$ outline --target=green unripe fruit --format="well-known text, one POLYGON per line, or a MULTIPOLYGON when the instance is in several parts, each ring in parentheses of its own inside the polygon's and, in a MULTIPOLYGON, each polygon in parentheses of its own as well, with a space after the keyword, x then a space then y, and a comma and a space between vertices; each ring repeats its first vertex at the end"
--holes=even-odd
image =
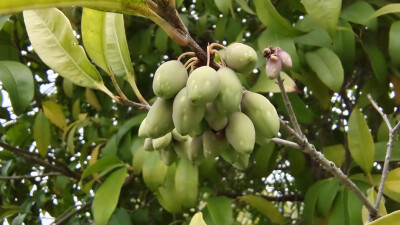
POLYGON ((153 85, 153 91, 157 96, 165 99, 169 99, 175 96, 186 84, 188 78, 188 74, 186 69, 180 61, 172 60, 162 64, 156 71, 154 76, 153 85))
POLYGON ((257 143, 262 144, 266 144, 269 140, 269 139, 277 136, 280 126, 280 122, 279 117, 274 106, 270 102, 267 98, 260 94, 255 93, 250 91, 246 91, 243 95, 241 106, 242 112, 246 114, 250 118, 254 125, 256 132, 257 139, 257 143))
POLYGON ((228 118, 226 116, 222 116, 217 110, 215 102, 211 102, 206 104, 205 118, 210 128, 211 127, 213 130, 217 131, 221 130, 225 128, 228 122, 228 118))
POLYGON ((186 142, 173 141, 173 146, 175 151, 179 158, 183 158, 188 160, 189 159, 188 154, 189 147, 192 140, 193 139, 189 137, 186 142))
POLYGON ((184 159, 182 159, 177 162, 177 165, 175 175, 175 187, 178 194, 179 192, 180 199, 184 208, 191 208, 195 206, 197 201, 199 176, 198 167, 194 165, 189 161, 184 159))
POLYGON ((170 145, 166 148, 158 150, 160 158, 166 166, 169 166, 176 161, 177 156, 175 151, 174 150, 172 145, 170 145))
POLYGON ((156 195, 158 201, 163 208, 167 211, 171 213, 177 214, 182 212, 181 193, 179 193, 176 189, 175 184, 176 164, 172 164, 172 165, 168 167, 166 176, 163 185, 158 188, 156 195))
POLYGON ((138 137, 146 137, 148 136, 145 124, 146 122, 146 118, 144 118, 139 127, 138 132, 138 137))
POLYGON ((189 99, 187 93, 186 88, 183 88, 177 95, 174 100, 173 105, 173 112, 172 114, 173 122, 178 133, 182 135, 186 135, 188 134, 199 125, 203 118, 205 113, 205 105, 194 105, 189 99))
POLYGON ((148 136, 152 138, 157 138, 165 135, 173 130, 174 126, 172 118, 172 112, 173 106, 172 101, 163 99, 158 97, 150 109, 146 118, 145 127, 147 131, 148 136))
POLYGON ((227 66, 240 73, 247 74, 249 73, 256 67, 258 60, 257 54, 255 50, 251 47, 247 45, 240 43, 233 43, 226 48, 226 52, 225 61, 227 65, 227 66))
POLYGON ((144 142, 144 150, 149 151, 153 151, 155 150, 153 146, 152 139, 150 138, 146 138, 144 142))
POLYGON ((147 187, 149 187, 151 191, 156 191, 164 182, 168 167, 161 161, 158 155, 155 151, 153 151, 148 154, 143 165, 142 171, 143 175, 143 179, 147 187))
POLYGON ((241 83, 235 72, 231 69, 227 67, 223 67, 218 70, 217 73, 220 79, 221 83, 220 93, 214 101, 218 111, 220 114, 226 116, 239 109, 241 100, 242 100, 243 88, 241 83))
POLYGON ((239 154, 237 160, 231 165, 237 169, 241 170, 245 170, 248 166, 250 155, 251 154, 239 154))
POLYGON ((224 134, 223 133, 219 134, 215 134, 212 130, 207 130, 203 133, 202 137, 203 141, 203 152, 206 159, 214 158, 218 156, 227 148, 229 144, 224 134))
POLYGON ((198 163, 204 160, 203 145, 203 140, 201 135, 198 135, 193 138, 189 147, 188 153, 188 157, 191 162, 195 162, 198 163))
POLYGON ((172 136, 171 133, 167 133, 167 134, 163 136, 156 139, 153 139, 152 144, 153 142, 153 148, 156 150, 164 149, 165 148, 170 144, 172 140, 172 136))
POLYGON ((233 148, 231 145, 228 145, 228 146, 225 150, 220 153, 221 157, 227 162, 231 164, 232 164, 238 160, 240 153, 234 149, 233 148))
POLYGON ((212 68, 208 66, 203 66, 194 70, 190 75, 187 81, 186 88, 187 86, 187 93, 189 98, 193 104, 200 105, 204 105, 209 102, 213 101, 219 93, 221 84, 218 76, 216 71, 212 68))
POLYGON ((237 152, 244 154, 248 154, 252 152, 255 144, 255 129, 253 124, 251 120, 246 115, 241 112, 235 112, 228 118, 228 124, 225 130, 228 141, 237 152))
POLYGON ((188 140, 189 136, 187 135, 182 135, 178 133, 176 129, 173 129, 171 133, 172 134, 172 138, 175 140, 179 142, 184 142, 188 140))

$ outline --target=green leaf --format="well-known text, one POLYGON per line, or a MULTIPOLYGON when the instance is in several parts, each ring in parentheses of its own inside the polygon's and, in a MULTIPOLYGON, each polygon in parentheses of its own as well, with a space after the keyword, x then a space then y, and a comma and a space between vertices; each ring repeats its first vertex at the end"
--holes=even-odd
POLYGON ((229 13, 229 9, 231 8, 232 4, 232 0, 214 0, 215 4, 220 12, 221 12, 225 15, 229 13))
MULTIPOLYGON (((249 89, 254 92, 265 93, 273 92, 274 93, 280 93, 280 89, 276 82, 277 82, 276 79, 270 80, 267 76, 264 68, 259 76, 255 84, 249 89)), ((286 92, 298 92, 299 90, 296 85, 293 79, 284 72, 281 72, 280 75, 281 77, 284 81, 284 85, 286 92)))
POLYGON ((306 34, 294 38, 295 42, 299 44, 315 46, 324 47, 330 47, 331 45, 331 39, 327 31, 323 29, 318 27, 318 28, 312 30, 306 34))
POLYGON ((117 205, 121 189, 126 177, 127 171, 126 167, 117 170, 112 173, 105 181, 96 192, 94 198, 92 206, 93 215, 94 219, 97 225, 106 225, 112 214, 117 205))
POLYGON ((62 106, 53 101, 49 100, 48 101, 44 101, 42 102, 42 106, 44 113, 46 116, 50 121, 52 123, 58 127, 62 129, 64 129, 67 127, 66 120, 62 107, 62 106))
POLYGON ((27 66, 18 62, 12 61, 0 61, 0 82, 2 82, 3 88, 8 92, 9 96, 14 112, 17 114, 23 113, 27 108, 33 99, 34 95, 34 84, 32 72, 30 70, 27 66))
POLYGON ((102 9, 106 11, 111 11, 141 16, 149 17, 153 17, 155 16, 154 12, 149 9, 145 1, 141 0, 104 0, 100 1, 96 0, 16 0, 12 1, 0 1, 0 14, 20 12, 20 11, 30 9, 37 9, 55 7, 60 8, 70 6, 78 6, 96 8, 102 9))
POLYGON ((389 44, 388 48, 390 57, 392 61, 396 66, 400 66, 400 55, 398 54, 400 51, 400 21, 397 21, 393 22, 390 28, 389 35, 389 44))
POLYGON ((264 215, 272 222, 275 224, 279 224, 283 225, 286 224, 284 218, 276 206, 269 201, 259 196, 251 195, 245 195, 239 198, 242 200, 246 202, 251 206, 255 208, 264 215))
POLYGON ((36 117, 33 128, 33 136, 36 143, 36 147, 38 150, 41 156, 43 157, 47 155, 49 144, 50 146, 51 136, 50 123, 49 121, 44 114, 43 111, 39 111, 36 117))
POLYGON ((308 52, 305 54, 306 60, 309 65, 312 69, 317 75, 322 82, 334 91, 338 92, 343 84, 344 77, 344 73, 342 65, 337 55, 331 50, 327 48, 321 48, 317 50, 312 52, 308 52))
POLYGON ((1 30, 4 24, 9 18, 11 15, 0 15, 0 30, 1 30))
POLYGON ((116 209, 111 218, 109 224, 114 225, 132 225, 132 221, 131 220, 130 215, 126 209, 122 208, 117 208, 119 209, 116 209))
POLYGON ((127 77, 134 76, 134 72, 129 52, 125 31, 123 15, 115 13, 106 13, 105 16, 105 44, 104 42, 105 57, 108 65, 111 69, 112 73, 127 80, 127 77))
POLYGON ((77 125, 74 125, 69 131, 67 138, 67 148, 70 154, 73 155, 75 154, 75 144, 74 139, 76 128, 77 130, 77 125))
POLYGON ((337 28, 336 34, 335 41, 333 45, 333 51, 337 54, 340 59, 346 74, 349 74, 353 72, 353 67, 355 59, 355 54, 356 50, 355 45, 355 35, 350 24, 346 21, 340 20, 339 23, 338 30, 337 28))
POLYGON ((253 15, 257 14, 251 9, 246 1, 247 0, 236 0, 236 2, 240 7, 242 9, 246 12, 252 15, 253 15))
MULTIPOLYGON (((316 205, 316 209, 319 214, 323 217, 327 217, 329 210, 330 210, 339 190, 339 183, 337 179, 330 179, 332 180, 328 180, 325 182, 320 186, 320 190, 318 194, 318 197, 316 205)), ((335 205, 337 204, 336 202, 335 205)))
POLYGON ((83 180, 87 177, 95 173, 99 173, 101 171, 109 171, 110 169, 114 169, 117 167, 123 166, 124 165, 122 161, 116 156, 105 156, 107 157, 103 157, 96 161, 97 162, 87 167, 83 172, 81 178, 81 180, 83 180))
POLYGON ((376 45, 377 44, 370 43, 365 45, 365 49, 368 56, 369 57, 372 69, 377 80, 379 85, 383 86, 386 84, 387 78, 387 66, 386 59, 382 52, 380 50, 376 45))
MULTIPOLYGON (((263 49, 269 46, 277 46, 279 47, 288 53, 291 57, 293 65, 293 69, 296 70, 299 66, 299 61, 295 45, 293 39, 282 35, 278 33, 271 29, 265 29, 261 34, 257 40, 258 47, 259 49, 263 49)), ((262 70, 266 71, 265 70, 265 60, 262 60, 262 70)), ((269 3, 269 0, 265 1, 269 3)))
POLYGON ((154 44, 158 51, 162 53, 166 53, 167 52, 169 47, 168 44, 168 40, 169 40, 168 36, 163 29, 159 27, 156 31, 155 33, 155 37, 154 44))
POLYGON ((135 127, 139 126, 140 124, 146 116, 146 114, 139 114, 125 121, 124 122, 121 127, 120 126, 116 135, 116 140, 117 146, 125 134, 129 131, 130 131, 135 127))
MULTIPOLYGON (((384 142, 376 142, 375 145, 375 155, 374 160, 383 162, 385 159, 386 154, 387 150, 387 143, 386 141, 384 142)), ((400 161, 400 141, 394 141, 393 143, 392 152, 391 156, 390 161, 400 161)))
POLYGON ((338 194, 332 207, 331 213, 329 217, 328 225, 335 225, 339 224, 344 225, 352 225, 350 224, 349 223, 349 214, 348 207, 347 190, 343 190, 338 193, 338 194))
POLYGON ((96 10, 88 8, 84 8, 83 10, 81 22, 82 38, 85 49, 90 58, 94 61, 93 62, 103 70, 110 73, 106 60, 105 51, 103 44, 105 41, 105 18, 106 12, 96 10))
POLYGON ((210 214, 211 219, 214 224, 221 225, 230 225, 234 223, 233 213, 232 210, 232 200, 224 196, 220 196, 216 197, 213 197, 207 200, 207 208, 210 214))
POLYGON ((257 16, 264 25, 270 29, 274 30, 274 32, 284 35, 293 36, 298 35, 299 33, 290 23, 290 22, 280 15, 273 5, 270 0, 254 0, 254 3, 256 11, 257 16))
POLYGON ((275 143, 271 142, 263 146, 259 146, 256 150, 255 148, 254 161, 255 161, 254 166, 251 171, 251 173, 258 177, 267 177, 272 171, 276 164, 276 159, 278 156, 278 150, 275 149, 275 143))
POLYGON ((388 4, 384 6, 376 11, 371 15, 370 14, 369 20, 373 19, 380 16, 392 13, 399 13, 400 11, 400 3, 394 3, 392 4, 388 4))
POLYGON ((356 163, 368 174, 369 174, 373 165, 374 159, 375 150, 372 135, 370 131, 366 121, 358 108, 357 107, 353 109, 348 122, 348 146, 351 154, 356 163))
POLYGON ((305 225, 309 225, 313 224, 315 212, 315 208, 317 203, 318 196, 322 186, 323 186, 324 182, 327 182, 327 180, 322 180, 313 184, 307 191, 304 202, 304 211, 305 225))
MULTIPOLYGON (((372 205, 376 205, 377 201, 377 193, 372 186, 367 192, 367 198, 372 205)), ((388 214, 387 213, 386 208, 384 202, 385 200, 383 195, 382 198, 379 204, 379 215, 383 216, 388 214)), ((364 223, 365 225, 369 219, 369 212, 365 206, 363 206, 362 209, 362 219, 364 223)))
POLYGON ((369 20, 368 18, 375 12, 374 8, 368 3, 365 1, 358 1, 348 6, 343 10, 341 14, 341 18, 342 18, 350 22, 351 22, 367 26, 368 28, 372 30, 376 30, 377 28, 377 18, 369 20))
POLYGON ((76 85, 98 89, 103 89, 104 84, 99 73, 93 65, 89 61, 82 46, 80 46, 73 33, 71 25, 67 17, 59 10, 55 8, 47 8, 49 9, 29 10, 23 12, 26 27, 29 38, 35 51, 43 61, 43 62, 60 75, 71 80, 76 85))
POLYGON ((400 193, 400 188, 399 190, 400 184, 400 168, 398 168, 391 170, 387 175, 387 176, 385 184, 385 188, 389 190, 390 191, 397 193, 400 193))
POLYGON ((301 0, 301 2, 304 6, 307 12, 313 20, 328 32, 333 40, 335 33, 341 9, 342 1, 340 0, 320 1, 322 0, 301 0))
POLYGON ((203 216, 201 212, 197 212, 192 218, 189 225, 207 225, 203 219, 203 216))
POLYGON ((370 223, 367 224, 371 225, 397 225, 399 220, 400 220, 400 210, 398 210, 384 216, 370 223))
POLYGON ((329 160, 335 163, 335 165, 339 168, 341 167, 345 160, 345 149, 343 145, 344 144, 338 144, 336 145, 326 146, 322 148, 322 152, 328 160, 329 160))

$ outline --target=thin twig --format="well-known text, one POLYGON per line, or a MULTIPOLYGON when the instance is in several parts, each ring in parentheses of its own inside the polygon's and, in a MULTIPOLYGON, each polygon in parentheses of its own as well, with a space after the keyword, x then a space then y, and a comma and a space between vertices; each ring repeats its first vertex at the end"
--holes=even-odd
MULTIPOLYGON (((385 122, 389 130, 389 139, 387 143, 387 149, 384 164, 380 183, 376 201, 375 208, 378 212, 381 199, 382 199, 384 186, 389 168, 389 164, 393 147, 393 142, 395 134, 398 130, 400 127, 400 122, 393 128, 386 114, 383 113, 377 104, 371 96, 369 93, 367 96, 369 100, 378 113, 379 113, 385 122)), ((377 219, 371 216, 371 221, 375 219, 377 219)))
POLYGON ((0 176, 0 180, 16 180, 31 179, 44 177, 57 176, 61 176, 64 174, 57 172, 53 172, 49 173, 46 173, 38 175, 27 175, 9 176, 0 176))
POLYGON ((51 224, 60 225, 66 223, 70 219, 77 214, 89 207, 92 203, 92 201, 90 201, 84 204, 85 205, 80 205, 80 208, 70 213, 69 213, 64 216, 58 218, 51 224))
POLYGON ((297 149, 301 150, 302 148, 303 147, 294 142, 288 141, 284 139, 277 138, 273 138, 270 140, 276 144, 279 144, 289 147, 296 149, 297 149))
POLYGON ((286 109, 287 109, 290 120, 297 134, 298 134, 303 137, 303 134, 300 128, 300 126, 294 113, 294 111, 284 87, 283 81, 280 76, 279 74, 277 77, 277 82, 281 92, 283 99, 284 100, 286 109))
POLYGON ((58 161, 54 159, 52 160, 55 165, 52 164, 43 160, 40 156, 40 155, 35 153, 29 152, 26 150, 22 150, 13 146, 7 144, 3 142, 0 142, 0 147, 4 148, 4 149, 14 153, 15 154, 31 162, 35 163, 44 167, 52 170, 56 172, 59 172, 66 176, 70 177, 74 179, 79 180, 81 176, 80 174, 72 171, 68 168, 67 167, 59 166, 62 162, 56 163, 54 163, 58 161))

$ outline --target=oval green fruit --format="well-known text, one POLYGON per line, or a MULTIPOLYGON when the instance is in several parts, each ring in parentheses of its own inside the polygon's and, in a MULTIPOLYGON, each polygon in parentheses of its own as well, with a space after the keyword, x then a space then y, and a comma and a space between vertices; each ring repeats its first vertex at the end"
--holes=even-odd
POLYGON ((172 139, 172 135, 171 133, 167 133, 167 134, 161 137, 152 140, 153 147, 155 150, 159 150, 165 148, 171 143, 172 139))
POLYGON ((241 101, 242 100, 243 88, 241 83, 235 72, 231 69, 227 67, 221 67, 217 72, 220 79, 221 83, 220 93, 214 101, 218 111, 221 115, 225 116, 229 115, 233 112, 239 110, 241 101))
POLYGON ((185 142, 173 141, 173 146, 175 151, 179 158, 183 158, 188 160, 188 152, 190 144, 192 140, 193 139, 189 137, 185 142))
POLYGON ((240 73, 247 74, 249 73, 256 67, 258 60, 257 54, 255 50, 251 47, 247 45, 240 43, 233 43, 226 48, 225 61, 227 65, 227 66, 240 73))
POLYGON ((263 145, 269 142, 269 139, 277 136, 280 126, 280 122, 279 117, 275 108, 266 97, 260 94, 249 91, 243 92, 243 97, 241 105, 242 112, 246 114, 250 118, 254 125, 256 131, 256 135, 257 143, 263 145))
POLYGON ((203 142, 202 135, 196 135, 192 140, 188 150, 188 157, 191 162, 195 162, 198 163, 204 160, 203 146, 203 142))
POLYGON ((184 135, 188 134, 199 125, 203 118, 205 113, 205 105, 196 105, 192 104, 192 103, 188 97, 187 93, 186 88, 183 88, 176 96, 173 103, 173 108, 172 117, 175 128, 179 134, 184 135))
POLYGON ((209 102, 213 101, 217 96, 219 94, 221 82, 220 81, 216 71, 212 68, 208 66, 201 66, 203 67, 196 68, 190 75, 187 81, 186 88, 187 86, 187 93, 189 98, 193 104, 200 105, 204 105, 209 102))
POLYGON ((173 145, 170 145, 165 148, 158 151, 159 153, 160 158, 164 163, 167 166, 169 166, 176 161, 177 155, 173 148, 173 145))
POLYGON ((238 157, 235 162, 233 162, 232 166, 239 170, 245 170, 248 166, 250 155, 251 154, 239 154, 238 157))
POLYGON ((255 129, 253 124, 249 117, 241 112, 235 112, 230 115, 228 120, 228 124, 225 130, 228 141, 237 152, 244 154, 248 154, 252 152, 255 144, 255 129))
POLYGON ((199 178, 198 167, 194 165, 189 161, 184 159, 178 161, 176 170, 175 175, 175 187, 177 192, 180 193, 180 197, 182 204, 183 208, 191 208, 195 206, 197 201, 198 189, 198 182, 199 178))
POLYGON ((168 167, 161 161, 156 151, 153 151, 148 154, 143 165, 142 171, 143 175, 143 179, 146 185, 150 190, 155 191, 164 183, 164 180, 166 176, 168 167))
POLYGON ((145 123, 146 123, 146 118, 144 118, 139 127, 138 132, 138 137, 146 137, 148 136, 145 123))
POLYGON ((172 164, 171 166, 167 167, 168 168, 164 183, 163 185, 158 188, 156 195, 158 201, 163 208, 167 211, 171 213, 177 214, 182 212, 181 193, 179 193, 175 187, 175 180, 176 168, 177 168, 176 164, 172 164))
POLYGON ((232 164, 238 160, 240 153, 234 149, 231 145, 228 145, 228 146, 225 150, 220 153, 221 157, 227 162, 231 164, 232 164))
POLYGON ((219 131, 225 128, 228 122, 228 118, 226 116, 222 116, 218 111, 215 102, 211 102, 206 104, 205 118, 210 128, 211 127, 213 130, 218 131, 219 131))
POLYGON ((153 146, 153 140, 150 138, 146 138, 144 142, 144 150, 149 151, 153 151, 155 150, 153 146))
POLYGON ((164 63, 157 69, 154 76, 153 85, 153 91, 157 96, 165 99, 169 99, 175 96, 186 84, 188 78, 188 74, 186 69, 183 64, 179 61, 175 60, 171 60, 164 63))
POLYGON ((223 151, 227 148, 229 144, 226 138, 224 133, 215 133, 211 130, 207 130, 203 133, 202 137, 203 141, 203 152, 206 159, 214 158, 220 155, 222 151, 223 151))
POLYGON ((176 128, 174 129, 173 129, 171 133, 174 140, 178 141, 179 142, 184 142, 188 140, 189 136, 190 135, 182 135, 177 132, 176 128))
POLYGON ((170 100, 166 100, 161 98, 157 98, 153 105, 151 107, 146 118, 145 127, 146 132, 147 130, 147 135, 152 138, 158 138, 165 135, 173 130, 174 126, 173 122, 172 117, 173 102, 170 100))

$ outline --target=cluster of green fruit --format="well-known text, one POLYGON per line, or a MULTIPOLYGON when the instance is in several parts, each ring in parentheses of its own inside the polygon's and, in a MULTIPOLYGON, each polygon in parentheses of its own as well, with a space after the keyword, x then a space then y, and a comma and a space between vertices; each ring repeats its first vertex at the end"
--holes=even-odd
POLYGON ((239 43, 234 43, 225 48, 224 66, 216 70, 209 66, 196 67, 189 76, 186 68, 180 61, 172 60, 162 64, 155 73, 153 84, 153 90, 157 98, 139 128, 139 137, 146 137, 144 147, 147 151, 157 150, 163 162, 167 165, 171 165, 177 157, 188 159, 193 162, 200 162, 205 158, 213 158, 220 156, 230 163, 236 168, 243 169, 247 167, 250 154, 256 143, 262 145, 268 143, 270 139, 277 135, 279 128, 279 119, 276 110, 266 97, 244 89, 236 73, 249 73, 254 69, 257 63, 257 55, 252 47, 239 43))

